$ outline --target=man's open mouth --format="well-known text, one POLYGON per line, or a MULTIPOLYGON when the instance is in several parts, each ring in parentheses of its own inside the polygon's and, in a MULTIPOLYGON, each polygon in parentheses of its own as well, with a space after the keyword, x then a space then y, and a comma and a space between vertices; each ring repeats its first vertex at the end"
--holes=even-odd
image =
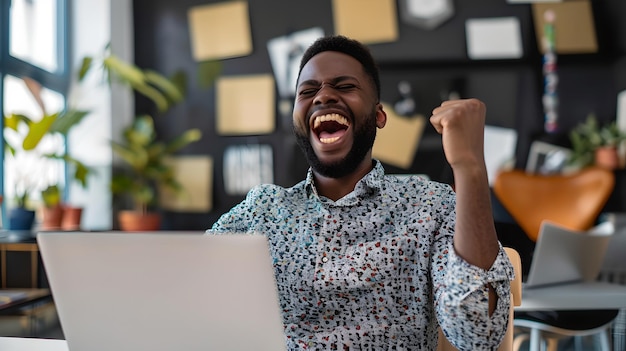
POLYGON ((329 114, 315 117, 313 125, 313 131, 318 137, 321 143, 328 144, 333 143, 343 136, 350 125, 347 119, 341 115, 333 113, 334 114, 329 114))

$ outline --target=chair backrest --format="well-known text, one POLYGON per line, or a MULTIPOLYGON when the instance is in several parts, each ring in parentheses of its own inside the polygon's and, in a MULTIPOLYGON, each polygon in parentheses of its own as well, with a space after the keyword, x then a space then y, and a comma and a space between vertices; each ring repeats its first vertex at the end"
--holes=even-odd
MULTIPOLYGON (((514 306, 521 306, 522 294, 522 277, 521 258, 517 251, 513 248, 505 247, 505 251, 514 269, 515 278, 511 283, 511 305, 509 313, 509 319, 506 333, 502 342, 497 350, 498 351, 513 351, 514 328, 513 324, 514 316, 514 306)), ((439 328, 438 344, 437 351, 458 351, 444 336, 443 332, 439 328)))
POLYGON ((531 240, 537 241, 542 220, 549 220, 572 230, 587 230, 592 227, 614 189, 615 177, 613 172, 599 167, 589 167, 574 173, 554 175, 544 175, 528 173, 521 170, 508 170, 499 172, 494 181, 493 190, 496 197, 524 231, 531 240))

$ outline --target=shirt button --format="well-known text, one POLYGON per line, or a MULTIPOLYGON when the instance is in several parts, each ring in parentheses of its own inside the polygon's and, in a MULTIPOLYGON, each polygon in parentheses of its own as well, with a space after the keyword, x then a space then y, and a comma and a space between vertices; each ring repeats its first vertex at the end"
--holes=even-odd
POLYGON ((320 260, 323 260, 321 261, 325 263, 329 261, 327 260, 329 260, 327 256, 323 256, 325 257, 321 257, 323 258, 320 260))

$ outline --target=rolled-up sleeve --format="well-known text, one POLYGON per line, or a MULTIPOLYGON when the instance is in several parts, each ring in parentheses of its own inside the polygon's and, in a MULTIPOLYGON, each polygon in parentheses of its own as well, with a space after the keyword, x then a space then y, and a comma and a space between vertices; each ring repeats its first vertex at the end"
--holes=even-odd
POLYGON ((505 334, 508 323, 510 303, 510 282, 514 277, 514 270, 502 246, 492 266, 487 270, 471 265, 456 254, 451 243, 443 254, 439 255, 440 261, 438 265, 445 268, 433 274, 434 280, 436 310, 439 323, 444 333, 454 346, 461 350, 493 350, 499 345, 505 334), (489 316, 489 291, 488 286, 492 286, 497 294, 498 299, 495 311, 489 316))

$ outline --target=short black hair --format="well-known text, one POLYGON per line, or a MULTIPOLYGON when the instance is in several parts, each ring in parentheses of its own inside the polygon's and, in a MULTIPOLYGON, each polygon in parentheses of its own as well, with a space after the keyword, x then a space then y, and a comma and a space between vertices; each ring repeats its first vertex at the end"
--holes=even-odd
POLYGON ((301 60, 298 74, 298 78, 304 66, 311 58, 320 53, 327 51, 334 51, 346 54, 354 58, 361 63, 365 71, 370 77, 375 86, 378 99, 380 99, 380 80, 378 67, 368 47, 357 41, 341 35, 335 35, 318 38, 305 52, 301 60))

